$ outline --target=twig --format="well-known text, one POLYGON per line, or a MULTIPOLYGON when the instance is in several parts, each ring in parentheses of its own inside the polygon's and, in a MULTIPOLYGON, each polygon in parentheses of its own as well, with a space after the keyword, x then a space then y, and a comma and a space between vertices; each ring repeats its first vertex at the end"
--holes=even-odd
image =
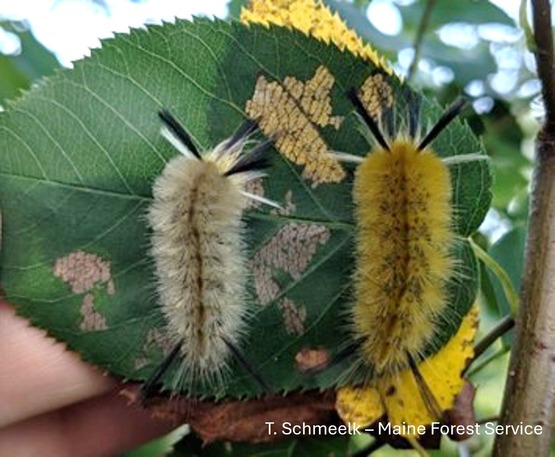
POLYGON ((503 335, 508 331, 514 326, 514 321, 512 316, 505 316, 498 322, 496 324, 476 345, 474 351, 474 358, 476 359, 486 351, 497 339, 503 335))
POLYGON ((413 77, 416 72, 420 59, 422 42, 429 22, 430 17, 437 0, 427 0, 424 9, 416 34, 414 44, 414 56, 409 67, 408 71, 407 80, 411 81, 413 77))
POLYGON ((555 132, 555 78, 554 55, 551 16, 551 6, 549 0, 532 0, 533 12, 534 35, 536 44, 536 59, 538 75, 542 83, 542 92, 546 113, 546 119, 544 129, 550 132, 555 132))
POLYGON ((490 365, 490 363, 506 354, 510 348, 504 346, 494 352, 481 360, 476 362, 474 360, 472 363, 467 369, 464 373, 465 376, 471 378, 481 371, 484 368, 490 365))

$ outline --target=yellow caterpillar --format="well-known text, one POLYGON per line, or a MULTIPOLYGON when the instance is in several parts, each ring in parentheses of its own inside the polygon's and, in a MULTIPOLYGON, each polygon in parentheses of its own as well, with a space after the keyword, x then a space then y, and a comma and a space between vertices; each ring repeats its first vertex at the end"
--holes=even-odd
POLYGON ((485 159, 476 153, 441 159, 430 146, 433 141, 462 110, 464 103, 462 99, 455 102, 420 141, 417 136, 416 116, 410 117, 408 133, 399 133, 387 140, 356 93, 350 96, 358 112, 372 133, 375 146, 365 158, 339 153, 343 159, 358 162, 353 189, 356 224, 356 270, 354 276, 354 302, 350 316, 350 328, 361 354, 361 362, 370 372, 369 379, 391 375, 409 367, 414 367, 423 358, 425 349, 432 341, 448 305, 446 286, 454 271, 455 262, 451 254, 455 238, 452 228, 452 215, 450 164, 485 159))

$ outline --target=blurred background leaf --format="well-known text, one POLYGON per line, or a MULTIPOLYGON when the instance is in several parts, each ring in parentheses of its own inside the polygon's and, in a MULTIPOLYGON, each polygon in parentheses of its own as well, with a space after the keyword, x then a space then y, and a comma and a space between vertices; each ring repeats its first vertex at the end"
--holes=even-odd
POLYGON ((22 25, 6 21, 0 21, 0 33, 5 39, 12 41, 13 49, 11 55, 0 54, 0 106, 6 100, 16 98, 24 90, 29 89, 33 81, 53 74, 55 69, 61 67, 55 57, 39 42, 35 38, 31 32, 22 25))

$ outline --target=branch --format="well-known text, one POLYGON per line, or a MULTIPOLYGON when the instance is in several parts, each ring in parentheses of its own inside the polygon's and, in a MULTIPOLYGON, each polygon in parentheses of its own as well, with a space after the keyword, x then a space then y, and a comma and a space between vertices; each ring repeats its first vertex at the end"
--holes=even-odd
POLYGON ((532 183, 532 190, 524 276, 521 289, 521 307, 517 316, 515 342, 512 354, 500 424, 506 425, 522 423, 526 425, 543 425, 542 435, 501 435, 496 438, 494 457, 541 456, 550 454, 551 430, 555 417, 555 391, 553 387, 555 380, 555 282, 555 182, 555 73, 553 67, 553 49, 549 0, 532 0, 538 74, 543 84, 543 95, 546 111, 546 121, 537 139, 535 168, 532 183))
POLYGON ((474 359, 476 359, 482 355, 497 339, 513 328, 514 324, 514 319, 510 316, 506 316, 496 324, 493 329, 488 332, 476 345, 474 351, 474 359))
POLYGON ((435 5, 437 0, 427 0, 424 9, 419 25, 416 35, 414 45, 414 56, 412 61, 408 70, 407 81, 411 81, 415 74, 420 60, 421 50, 423 38, 426 30, 428 26, 430 16, 435 5))
POLYGON ((534 35, 536 44, 536 59, 538 75, 542 83, 542 92, 546 113, 545 129, 551 132, 555 132, 555 76, 554 55, 551 16, 551 6, 549 0, 532 0, 533 12, 534 35))

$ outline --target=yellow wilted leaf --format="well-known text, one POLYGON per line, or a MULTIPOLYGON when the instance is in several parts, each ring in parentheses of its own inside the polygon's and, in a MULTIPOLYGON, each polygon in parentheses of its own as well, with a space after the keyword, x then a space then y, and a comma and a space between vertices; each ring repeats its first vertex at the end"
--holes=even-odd
POLYGON ((246 23, 258 23, 266 25, 273 24, 280 26, 287 26, 301 31, 306 34, 314 37, 327 43, 332 42, 342 50, 347 50, 355 55, 371 62, 389 74, 393 73, 387 60, 381 56, 369 45, 364 43, 354 30, 348 28, 346 24, 337 13, 333 13, 320 0, 251 0, 249 7, 241 11, 241 20, 246 23))
MULTIPOLYGON (((411 370, 407 369, 394 376, 378 379, 375 384, 359 388, 345 387, 338 390, 336 402, 336 409, 344 422, 354 422, 364 427, 376 421, 385 414, 393 427, 408 424, 416 426, 427 425, 439 419, 429 412, 423 400, 421 388, 416 382, 411 370)), ((432 392, 442 412, 453 408, 455 398, 460 392, 464 384, 461 374, 474 353, 473 345, 478 323, 478 308, 476 303, 463 320, 457 333, 440 351, 419 364, 418 368, 428 388, 432 392)), ((402 436, 417 437, 414 433, 402 436)))

